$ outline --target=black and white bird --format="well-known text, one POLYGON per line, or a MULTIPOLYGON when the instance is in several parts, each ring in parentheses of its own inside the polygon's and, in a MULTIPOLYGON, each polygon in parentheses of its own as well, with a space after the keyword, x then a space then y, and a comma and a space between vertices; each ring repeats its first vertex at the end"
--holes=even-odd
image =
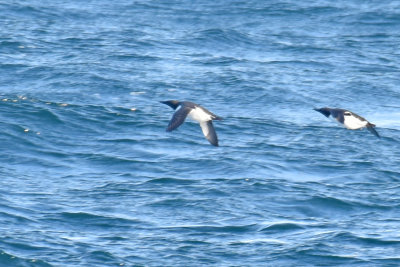
POLYGON ((204 135, 209 142, 214 146, 218 146, 218 139, 212 121, 215 120, 222 120, 222 118, 214 114, 203 107, 199 105, 192 102, 186 101, 168 100, 170 101, 162 101, 160 102, 169 106, 175 110, 175 112, 167 127, 166 131, 169 132, 174 130, 178 128, 185 120, 188 115, 192 119, 200 123, 200 126, 204 135))
POLYGON ((364 118, 350 111, 343 109, 334 108, 330 108, 324 107, 325 108, 313 109, 321 113, 327 117, 331 116, 346 127, 348 129, 354 130, 359 129, 367 128, 371 133, 378 137, 380 137, 378 133, 375 129, 375 125, 371 123, 364 118))

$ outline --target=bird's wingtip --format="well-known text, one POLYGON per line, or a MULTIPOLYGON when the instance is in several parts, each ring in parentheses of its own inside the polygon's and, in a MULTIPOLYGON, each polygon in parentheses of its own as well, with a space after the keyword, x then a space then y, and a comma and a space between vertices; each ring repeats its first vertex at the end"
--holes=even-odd
POLYGON ((374 135, 379 138, 381 138, 377 131, 375 129, 375 124, 369 123, 368 124, 366 128, 374 135))

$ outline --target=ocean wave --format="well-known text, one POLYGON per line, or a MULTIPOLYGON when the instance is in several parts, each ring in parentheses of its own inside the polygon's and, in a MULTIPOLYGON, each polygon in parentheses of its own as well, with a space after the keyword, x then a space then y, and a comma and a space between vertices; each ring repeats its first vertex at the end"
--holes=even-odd
POLYGON ((175 226, 161 227, 170 230, 176 231, 195 232, 206 233, 210 234, 215 232, 218 233, 230 233, 234 234, 248 232, 252 232, 256 228, 255 225, 247 225, 239 226, 231 225, 223 226, 201 225, 177 225, 175 226))
POLYGON ((276 222, 278 223, 274 223, 266 227, 261 229, 260 232, 264 232, 268 233, 273 232, 277 232, 281 233, 284 231, 293 231, 302 230, 306 228, 301 224, 286 222, 276 222))
POLYGON ((31 0, 0 3, 3 33, 0 37, 0 161, 0 228, 4 234, 0 241, 0 264, 11 266, 105 266, 144 265, 154 266, 243 265, 256 266, 265 263, 275 266, 332 265, 399 265, 398 215, 399 211, 399 79, 396 75, 399 64, 398 3, 365 2, 225 1, 221 2, 157 1, 115 2, 91 1, 87 3, 31 0), (158 102, 167 99, 189 100, 200 104, 225 119, 214 123, 220 143, 219 147, 211 147, 197 123, 188 120, 172 133, 165 132, 174 110, 158 102), (349 109, 375 123, 381 138, 376 138, 367 131, 351 131, 315 112, 313 108, 325 106, 349 109))
POLYGON ((34 259, 29 259, 21 257, 16 256, 12 254, 7 253, 1 250, 0 255, 0 262, 5 266, 17 266, 26 267, 30 266, 39 267, 48 267, 52 266, 52 265, 42 260, 34 259))

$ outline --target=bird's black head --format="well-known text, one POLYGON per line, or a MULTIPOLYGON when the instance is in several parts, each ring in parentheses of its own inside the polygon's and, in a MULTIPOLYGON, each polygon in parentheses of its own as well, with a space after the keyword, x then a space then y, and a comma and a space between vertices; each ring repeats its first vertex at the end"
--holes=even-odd
POLYGON ((159 102, 165 104, 169 106, 175 110, 180 104, 180 102, 176 100, 170 100, 166 101, 161 101, 159 102))
POLYGON ((320 109, 315 108, 313 109, 321 113, 327 117, 329 117, 331 114, 331 109, 329 108, 326 107, 322 108, 318 108, 320 109))

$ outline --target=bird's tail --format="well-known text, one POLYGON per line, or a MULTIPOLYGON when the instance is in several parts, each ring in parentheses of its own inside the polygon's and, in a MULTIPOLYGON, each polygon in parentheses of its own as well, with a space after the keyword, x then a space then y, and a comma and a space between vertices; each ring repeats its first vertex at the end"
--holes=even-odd
POLYGON ((380 136, 376 130, 375 129, 375 125, 371 123, 368 123, 366 127, 370 132, 379 138, 380 138, 380 136))

